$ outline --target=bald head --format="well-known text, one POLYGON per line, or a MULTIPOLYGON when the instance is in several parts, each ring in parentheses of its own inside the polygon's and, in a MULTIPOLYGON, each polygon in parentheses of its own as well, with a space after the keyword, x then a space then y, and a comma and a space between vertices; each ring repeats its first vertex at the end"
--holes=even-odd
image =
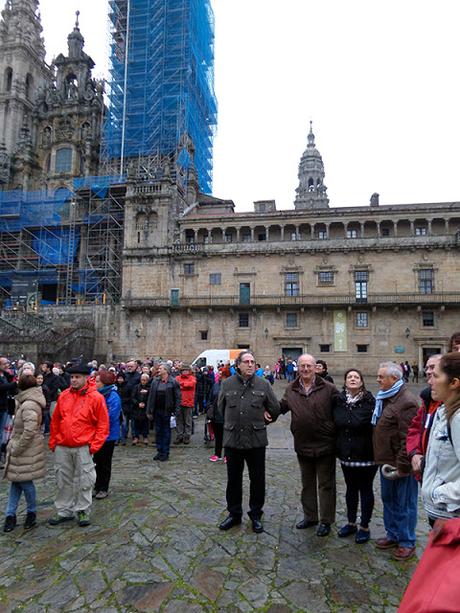
POLYGON ((305 384, 309 386, 313 381, 315 377, 316 369, 316 359, 312 355, 308 354, 302 354, 298 359, 297 363, 299 375, 305 384))

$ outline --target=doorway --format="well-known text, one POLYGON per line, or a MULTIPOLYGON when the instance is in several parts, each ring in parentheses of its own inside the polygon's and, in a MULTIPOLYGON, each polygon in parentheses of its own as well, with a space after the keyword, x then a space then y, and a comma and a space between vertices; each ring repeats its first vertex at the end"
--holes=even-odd
POLYGON ((424 367, 427 361, 430 356, 440 354, 443 352, 441 347, 423 347, 422 349, 422 353, 423 367, 424 367))
POLYGON ((297 361, 300 356, 303 352, 303 349, 294 347, 295 348, 289 347, 284 347, 286 348, 282 348, 282 353, 286 358, 290 358, 293 360, 297 361))

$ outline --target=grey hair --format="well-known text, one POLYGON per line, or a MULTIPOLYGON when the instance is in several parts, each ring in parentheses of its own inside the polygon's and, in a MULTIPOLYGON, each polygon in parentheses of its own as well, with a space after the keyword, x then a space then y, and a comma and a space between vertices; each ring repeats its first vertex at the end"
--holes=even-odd
POLYGON ((168 372, 169 375, 171 372, 171 367, 167 362, 163 362, 158 365, 161 366, 168 372))
POLYGON ((380 363, 379 368, 385 368, 388 376, 394 377, 398 379, 402 379, 403 375, 403 373, 401 368, 397 363, 390 361, 380 363))

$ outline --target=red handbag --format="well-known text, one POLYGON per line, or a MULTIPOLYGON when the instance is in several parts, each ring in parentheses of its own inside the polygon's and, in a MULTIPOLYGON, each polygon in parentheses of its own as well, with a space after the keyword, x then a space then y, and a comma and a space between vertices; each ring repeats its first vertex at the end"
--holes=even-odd
POLYGON ((452 519, 448 520, 437 520, 430 535, 428 544, 403 597, 397 613, 460 613, 460 582, 459 578, 460 558, 460 519, 452 519))

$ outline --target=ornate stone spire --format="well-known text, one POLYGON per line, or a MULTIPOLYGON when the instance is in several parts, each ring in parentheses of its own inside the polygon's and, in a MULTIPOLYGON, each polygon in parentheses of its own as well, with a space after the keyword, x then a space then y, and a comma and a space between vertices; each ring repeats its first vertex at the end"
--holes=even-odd
POLYGON ((75 59, 77 58, 81 58, 85 42, 80 30, 79 21, 80 11, 76 11, 76 20, 75 25, 73 31, 69 34, 68 39, 68 46, 69 58, 75 59))
POLYGON ((42 33, 41 17, 38 11, 39 5, 39 0, 8 0, 2 13, 2 21, 0 25, 0 43, 12 45, 19 44, 25 44, 37 54, 42 61, 45 57, 45 48, 42 33))
POLYGON ((327 195, 327 189, 324 183, 325 174, 323 161, 321 155, 317 149, 315 143, 315 137, 312 126, 312 121, 310 121, 310 131, 308 135, 308 143, 299 165, 299 186, 296 191, 295 209, 313 209, 326 208, 330 205, 327 195))

